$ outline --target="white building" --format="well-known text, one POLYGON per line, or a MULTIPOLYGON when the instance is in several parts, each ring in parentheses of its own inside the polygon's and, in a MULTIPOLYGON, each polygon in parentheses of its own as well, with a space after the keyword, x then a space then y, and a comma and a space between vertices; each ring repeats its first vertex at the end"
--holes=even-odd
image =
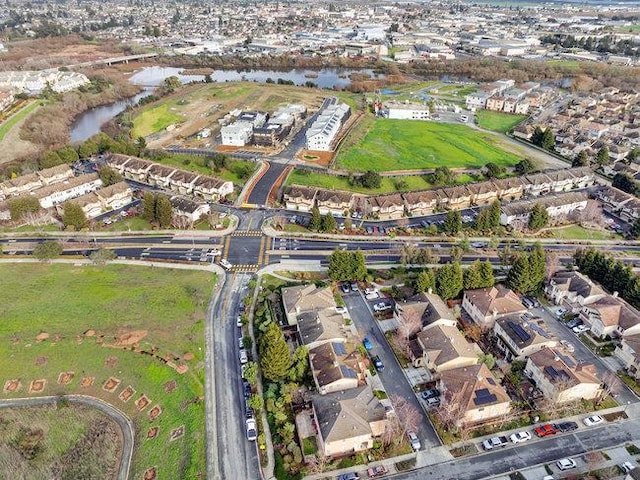
POLYGON ((253 133, 253 125, 251 122, 243 121, 238 121, 226 126, 221 127, 221 141, 222 145, 233 146, 243 146, 250 143, 253 133))
POLYGON ((569 192, 541 197, 536 199, 511 202, 502 206, 500 221, 501 225, 510 226, 517 230, 524 228, 528 225, 530 215, 533 208, 536 204, 540 204, 547 212, 551 222, 559 218, 564 217, 573 212, 583 210, 587 205, 588 199, 585 193, 579 192, 569 192))
POLYGON ((63 182, 50 185, 37 190, 32 193, 39 201, 42 208, 49 208, 66 201, 94 191, 102 186, 102 182, 97 173, 77 176, 63 182))
POLYGON ((0 88, 7 89, 15 89, 19 91, 34 95, 39 95, 49 85, 56 92, 65 92, 77 88, 90 82, 88 78, 83 74, 75 72, 54 70, 46 70, 42 71, 10 71, 0 72, 0 88))
POLYGON ((406 104, 404 103, 388 102, 383 109, 383 115, 390 119, 419 120, 428 120, 430 117, 429 107, 424 105, 416 104, 406 104))
POLYGON ((320 114, 306 132, 307 146, 307 150, 326 151, 330 151, 334 140, 342 127, 343 124, 350 115, 350 109, 348 105, 341 103, 327 106, 320 114))

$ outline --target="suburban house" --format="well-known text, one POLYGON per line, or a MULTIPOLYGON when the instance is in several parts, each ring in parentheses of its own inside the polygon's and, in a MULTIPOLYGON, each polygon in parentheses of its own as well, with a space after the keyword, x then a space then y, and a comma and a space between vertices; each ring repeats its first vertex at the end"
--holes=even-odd
POLYGON ((96 172, 91 174, 86 174, 71 178, 66 181, 49 185, 34 191, 30 194, 37 198, 42 208, 49 208, 62 203, 68 200, 96 190, 102 186, 102 182, 96 172))
POLYGON ((556 222, 560 219, 564 219, 571 213, 585 209, 587 205, 588 199, 586 194, 579 192, 560 193, 539 198, 522 200, 505 204, 501 206, 501 212, 500 221, 501 225, 508 226, 516 230, 521 230, 527 228, 531 212, 537 203, 547 211, 550 223, 556 222))
POLYGON ((526 183, 522 177, 508 177, 510 178, 496 179, 491 182, 496 187, 498 196, 502 200, 511 201, 522 197, 526 183))
POLYGON ((193 192, 194 196, 199 197, 207 201, 217 201, 234 192, 233 182, 227 181, 215 177, 200 175, 194 182, 193 192))
POLYGON ((435 324, 430 326, 418 333, 415 341, 411 346, 411 356, 414 367, 424 366, 429 369, 432 373, 437 374, 450 369, 474 365, 478 363, 482 351, 473 343, 468 342, 460 332, 456 326, 435 324))
POLYGON ((74 176, 73 171, 68 164, 62 164, 56 166, 38 171, 36 173, 42 181, 43 185, 49 185, 61 182, 68 180, 74 176))
POLYGON ((369 385, 323 395, 314 395, 311 400, 318 434, 318 449, 326 456, 342 456, 373 448, 374 440, 383 434, 387 425, 387 416, 385 408, 375 396, 369 385))
POLYGON ((345 322, 344 317, 340 314, 331 309, 322 309, 324 310, 310 311, 302 313, 297 316, 296 323, 301 343, 311 349, 324 343, 329 342, 344 342, 352 338, 351 329, 345 322))
POLYGON ((398 320, 399 323, 418 324, 423 329, 433 325, 443 325, 456 326, 457 322, 451 311, 438 295, 430 293, 419 293, 403 301, 399 301, 395 303, 394 317, 398 320))
POLYGON ((333 215, 341 216, 351 209, 353 204, 353 194, 349 192, 328 190, 319 189, 316 194, 316 200, 317 206, 321 215, 329 213, 333 215))
POLYGON ((516 294, 511 290, 500 284, 491 287, 464 291, 462 308, 471 318, 476 323, 484 329, 491 329, 497 319, 506 315, 520 313, 524 313, 526 309, 516 294))
POLYGON ((154 165, 153 163, 136 157, 132 157, 120 154, 112 154, 107 157, 106 164, 118 172, 126 178, 136 181, 146 182, 149 168, 154 165))
POLYGON ((369 200, 371 213, 378 218, 382 220, 398 219, 404 217, 405 211, 405 205, 403 197, 399 194, 391 194, 389 195, 385 195, 370 197, 369 200))
POLYGON ((528 182, 525 186, 524 190, 527 195, 533 196, 546 195, 554 190, 554 183, 552 179, 545 173, 538 173, 525 176, 525 180, 528 182))
POLYGON ((319 288, 312 284, 302 285, 282 288, 281 293, 284 311, 289 325, 295 325, 297 322, 297 316, 303 313, 326 309, 335 309, 337 305, 330 287, 319 288))
POLYGON ((195 180, 201 175, 196 173, 180 170, 176 170, 170 175, 169 182, 169 188, 177 192, 182 195, 192 194, 195 180))
MULTIPOLYGON (((132 191, 125 182, 119 182, 107 187, 85 194, 71 200, 80 206, 84 212, 87 218, 92 219, 108 211, 121 208, 131 202, 133 197, 132 191)), ((64 204, 58 204, 56 208, 59 215, 62 215, 64 211, 64 204)))
POLYGON ((472 193, 466 185, 460 185, 462 186, 457 186, 445 188, 442 191, 445 196, 448 200, 447 203, 447 207, 453 210, 458 210, 462 209, 467 208, 472 205, 472 193))
POLYGON ((484 363, 479 363, 475 365, 443 371, 439 381, 439 386, 445 401, 456 409, 458 417, 456 423, 458 427, 484 423, 508 415, 511 410, 511 402, 507 393, 484 363))
POLYGON ((201 202, 197 202, 181 197, 173 196, 170 200, 173 210, 174 217, 181 218, 190 223, 196 222, 206 215, 210 213, 210 208, 209 204, 201 202))
POLYGON ((342 391, 364 385, 365 381, 364 373, 367 369, 363 357, 353 343, 339 342, 327 342, 309 350, 309 357, 311 369, 318 392, 322 395, 335 392, 342 391))
POLYGON ((627 373, 637 380, 640 379, 640 334, 634 334, 632 335, 624 336, 614 351, 614 355, 622 362, 627 373))
POLYGON ((414 217, 428 215, 434 212, 438 204, 439 199, 438 190, 426 190, 428 191, 411 192, 403 194, 406 204, 407 211, 409 215, 414 217))
POLYGON ((40 188, 43 186, 43 182, 40 176, 35 173, 24 175, 0 183, 0 198, 7 198, 31 192, 40 188))
POLYGON ((582 306, 590 304, 607 295, 604 290, 593 282, 586 276, 576 271, 559 271, 553 275, 545 287, 545 295, 556 305, 562 305, 568 312, 577 313, 582 309, 582 306))
POLYGON ((617 297, 617 292, 613 295, 606 295, 591 303, 582 307, 579 315, 584 324, 590 328, 591 334, 597 337, 631 335, 640 333, 640 312, 621 299, 617 297))
POLYGON ((555 192, 567 192, 574 188, 575 181, 575 177, 570 170, 554 170, 545 173, 552 180, 553 184, 552 190, 555 192))
POLYGON ((543 394, 545 398, 557 403, 561 403, 583 399, 593 399, 602 394, 602 386, 593 365, 578 363, 572 356, 557 349, 546 347, 529 356, 525 369, 525 374, 534 381, 537 387, 543 394))
POLYGON ((156 186, 163 188, 169 188, 170 184, 170 179, 171 175, 175 172, 175 168, 162 165, 158 164, 154 164, 148 169, 147 176, 147 183, 156 186))
POLYGON ((315 205, 315 199, 317 188, 294 185, 286 188, 283 194, 283 200, 285 204, 285 208, 288 210, 293 210, 305 212, 309 212, 315 205))
MULTIPOLYGON (((88 220, 103 214, 103 203, 95 192, 91 192, 71 200, 72 202, 80 206, 88 220)), ((56 207, 57 212, 61 217, 64 213, 64 208, 66 203, 62 204, 58 204, 56 207)))
POLYGON ((253 126, 251 122, 245 121, 236 121, 234 123, 221 127, 220 132, 222 145, 231 146, 244 146, 251 142, 253 135, 253 126))
POLYGON ((472 195, 472 203, 475 205, 484 205, 488 204, 492 202, 498 198, 498 188, 490 181, 485 182, 481 182, 473 184, 470 184, 467 186, 472 195))
POLYGON ((557 341, 545 328, 545 323, 542 319, 536 318, 528 318, 520 314, 512 314, 500 318, 495 322, 494 331, 497 341, 497 348, 504 354, 507 361, 522 360, 532 354, 546 347, 553 347, 557 346, 557 341))
POLYGON ((633 222, 640 217, 640 201, 633 195, 612 187, 607 186, 599 189, 596 195, 598 199, 601 203, 604 211, 615 215, 627 222, 633 222))

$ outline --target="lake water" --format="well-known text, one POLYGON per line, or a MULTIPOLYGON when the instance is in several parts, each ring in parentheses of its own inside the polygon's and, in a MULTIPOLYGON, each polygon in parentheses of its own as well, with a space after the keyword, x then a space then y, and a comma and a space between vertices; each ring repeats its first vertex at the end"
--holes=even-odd
MULTIPOLYGON (((79 143, 99 133, 102 126, 122 112, 128 107, 138 102, 140 98, 148 95, 167 78, 171 76, 177 76, 183 84, 191 82, 204 82, 204 75, 182 75, 184 68, 152 66, 146 67, 132 75, 129 79, 131 83, 145 87, 145 91, 131 98, 88 110, 79 116, 72 126, 70 134, 72 143, 79 143)), ((269 77, 275 82, 279 78, 289 81, 293 81, 296 85, 302 85, 309 80, 323 89, 344 88, 350 84, 349 74, 356 73, 374 75, 371 70, 351 70, 323 69, 318 71, 304 70, 291 70, 287 72, 279 71, 253 70, 249 71, 216 70, 210 75, 215 82, 254 81, 264 84, 269 77)))

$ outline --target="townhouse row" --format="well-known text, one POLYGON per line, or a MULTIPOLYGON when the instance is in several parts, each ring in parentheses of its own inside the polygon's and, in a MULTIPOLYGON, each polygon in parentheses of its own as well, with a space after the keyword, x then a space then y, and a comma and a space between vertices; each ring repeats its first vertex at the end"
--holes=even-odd
POLYGON ((493 180, 465 185, 415 192, 374 196, 368 196, 346 192, 295 185, 286 188, 283 194, 283 203, 287 209, 308 212, 316 205, 323 215, 327 213, 339 216, 355 211, 382 219, 397 219, 407 216, 422 216, 446 209, 457 210, 476 205, 485 205, 497 200, 513 201, 524 196, 534 197, 551 193, 564 192, 588 187, 595 183, 595 175, 588 167, 549 171, 525 176, 493 180))
POLYGON ((233 183, 214 177, 183 170, 159 164, 136 157, 119 154, 110 154, 106 160, 106 164, 128 179, 148 184, 172 191, 180 195, 187 195, 200 198, 206 201, 218 201, 233 192, 233 183))

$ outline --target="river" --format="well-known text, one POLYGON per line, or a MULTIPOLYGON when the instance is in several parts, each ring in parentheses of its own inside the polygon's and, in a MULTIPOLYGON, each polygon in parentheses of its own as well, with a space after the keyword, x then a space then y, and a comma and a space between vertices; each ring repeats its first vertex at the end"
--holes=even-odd
MULTIPOLYGON (((168 76, 177 76, 183 84, 191 82, 204 82, 204 75, 182 75, 184 68, 152 66, 144 68, 132 75, 129 79, 131 83, 145 87, 144 91, 131 98, 91 109, 80 115, 72 125, 70 134, 72 143, 76 144, 84 141, 100 132, 101 126, 115 117, 128 107, 138 102, 139 99, 150 94, 154 88, 160 85, 168 76)), ((214 70, 211 75, 212 80, 219 83, 241 81, 252 81, 264 83, 270 78, 275 82, 280 79, 293 82, 297 85, 303 85, 308 81, 312 82, 321 88, 331 89, 336 88, 344 88, 350 84, 349 74, 354 73, 374 75, 371 70, 353 70, 323 69, 318 71, 308 70, 272 71, 264 70, 239 71, 227 70, 214 70)))

